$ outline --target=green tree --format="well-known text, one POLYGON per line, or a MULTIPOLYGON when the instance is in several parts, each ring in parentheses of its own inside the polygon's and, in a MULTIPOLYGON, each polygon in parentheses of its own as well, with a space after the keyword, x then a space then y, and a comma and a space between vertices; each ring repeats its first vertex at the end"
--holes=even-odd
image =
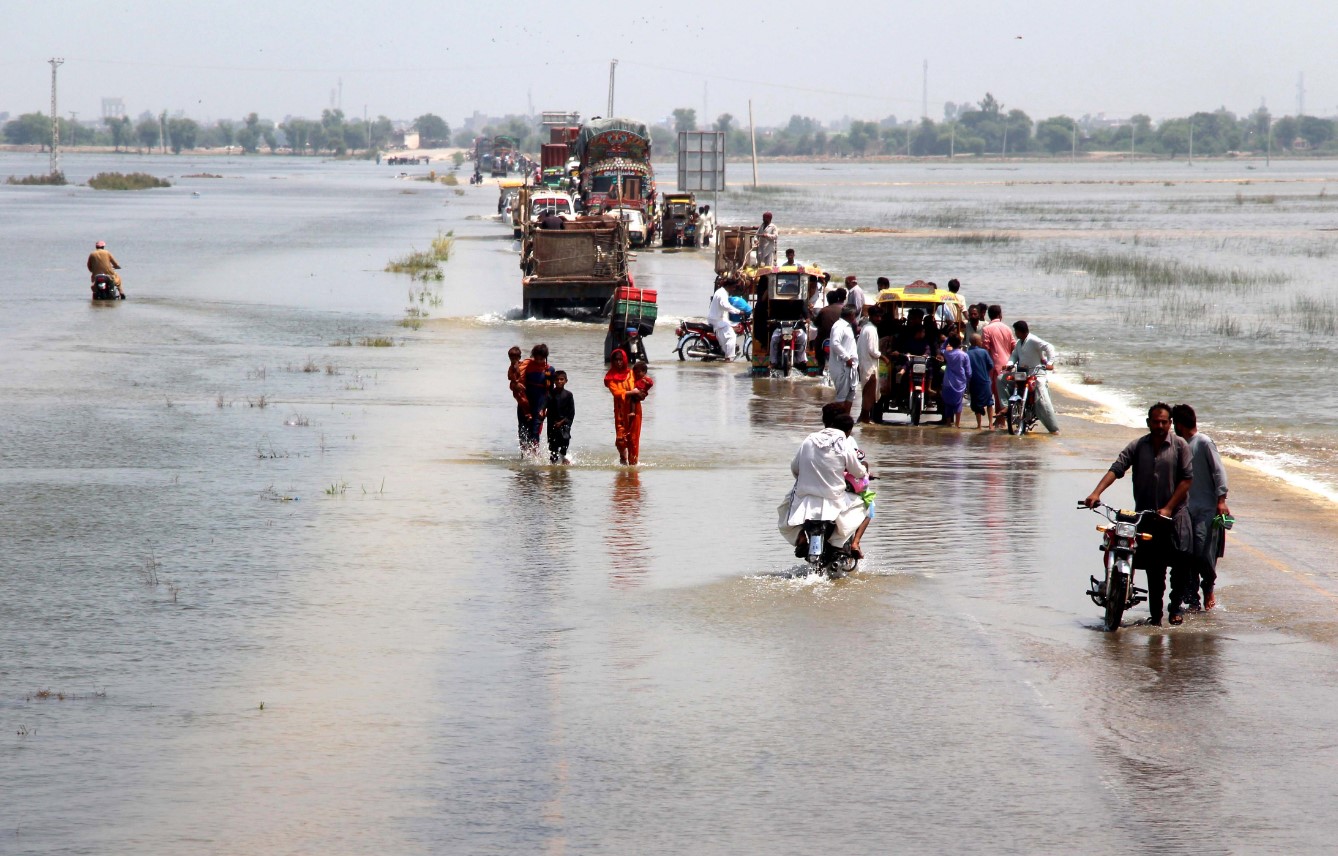
POLYGON ((317 145, 313 136, 313 145, 317 148, 328 148, 337 156, 342 156, 347 153, 348 148, 344 132, 344 112, 340 109, 324 109, 322 113, 322 117, 320 123, 323 133, 321 144, 317 145))
POLYGON ((696 111, 692 108, 677 108, 673 110, 674 132, 692 131, 697 129, 696 111))
POLYGON ((729 133, 733 130, 734 117, 728 113, 722 113, 717 118, 713 129, 719 132, 723 132, 728 137, 729 133))
POLYGON ((1066 116, 1054 116, 1046 119, 1036 126, 1035 138, 1038 145, 1041 149, 1051 154, 1057 154, 1071 151, 1073 142, 1073 132, 1076 126, 1074 120, 1066 116))
MULTIPOLYGON (((387 116, 381 115, 372 121, 370 126, 371 148, 382 149, 387 148, 394 130, 393 122, 387 116)), ((457 134, 457 141, 456 145, 460 145, 457 134)))
POLYGON ((133 129, 131 119, 127 116, 118 117, 107 117, 104 121, 108 127, 112 137, 114 149, 118 151, 130 144, 133 138, 133 129))
POLYGON ((194 120, 187 118, 174 118, 168 121, 167 129, 170 145, 174 154, 180 154, 183 149, 189 150, 195 148, 199 131, 199 125, 194 120))
POLYGON ((925 117, 910 134, 909 147, 909 155, 914 156, 930 156, 938 153, 939 134, 935 122, 925 117))
POLYGON ((234 144, 236 131, 235 124, 232 120, 221 119, 217 121, 216 126, 222 146, 229 147, 234 144))
POLYGON ((1312 116, 1300 116, 1297 120, 1298 127, 1297 134, 1313 148, 1318 148, 1334 137, 1334 125, 1332 121, 1312 116))
POLYGON ((426 113, 414 120, 414 127, 418 132, 423 144, 439 144, 448 143, 450 139, 450 127, 441 117, 431 113, 426 113))
POLYGON ((244 119, 242 128, 238 130, 236 135, 237 143, 242 148, 244 153, 253 153, 257 152, 262 136, 258 114, 252 112, 244 119))
POLYGON ((41 113, 28 113, 6 123, 4 130, 5 142, 15 145, 41 145, 44 150, 49 149, 51 140, 51 126, 49 117, 41 113))
POLYGON ((139 144, 139 148, 151 151, 158 144, 161 134, 161 125, 156 117, 149 116, 141 118, 135 126, 135 137, 139 144))
POLYGON ((1286 116, 1275 121, 1273 127, 1273 149, 1292 149, 1295 140, 1299 137, 1299 123, 1295 117, 1286 116))

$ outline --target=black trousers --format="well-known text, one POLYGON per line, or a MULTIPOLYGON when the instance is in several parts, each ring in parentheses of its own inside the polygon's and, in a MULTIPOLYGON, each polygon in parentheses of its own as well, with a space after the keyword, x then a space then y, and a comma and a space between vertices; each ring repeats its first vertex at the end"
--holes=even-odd
POLYGON ((1169 605, 1168 610, 1171 615, 1181 613, 1184 604, 1192 600, 1198 581, 1198 571, 1196 561, 1190 554, 1174 550, 1169 565, 1170 591, 1167 599, 1167 564, 1157 564, 1148 566, 1145 571, 1147 578, 1149 614, 1155 620, 1162 618, 1164 598, 1169 605))

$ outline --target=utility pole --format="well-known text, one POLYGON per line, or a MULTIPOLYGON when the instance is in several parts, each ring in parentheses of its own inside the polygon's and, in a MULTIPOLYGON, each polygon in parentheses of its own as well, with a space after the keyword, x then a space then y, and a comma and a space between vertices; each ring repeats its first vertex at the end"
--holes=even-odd
POLYGON ((1192 166, 1193 152, 1193 137, 1194 127, 1191 121, 1189 125, 1189 148, 1188 165, 1192 166))
POLYGON ((1006 157, 1006 147, 1008 131, 1007 125, 1005 125, 1002 139, 1001 158, 1006 157))
POLYGON ((753 186, 755 190, 758 185, 757 154, 754 119, 753 116, 752 102, 750 98, 748 104, 751 143, 752 153, 753 186))
POLYGON ((955 156, 955 128, 956 122, 954 121, 950 127, 950 160, 955 156))
POLYGON ((50 174, 55 175, 60 171, 59 148, 59 131, 57 105, 57 69, 64 62, 63 58, 53 58, 48 61, 52 70, 50 111, 51 127, 50 174))
POLYGON ((1268 120, 1267 135, 1266 162, 1266 166, 1271 166, 1271 151, 1272 129, 1272 119, 1270 115, 1268 120))
POLYGON ((1297 115, 1298 119, 1305 114, 1305 99, 1304 72, 1298 73, 1297 92, 1297 115))
POLYGON ((1073 125, 1072 132, 1071 155, 1071 162, 1076 163, 1077 124, 1075 120, 1073 125))
POLYGON ((923 63, 922 92, 922 119, 928 119, 928 86, 927 82, 928 72, 928 62, 926 58, 923 63))
POLYGON ((610 64, 608 98, 608 105, 606 114, 606 118, 613 118, 614 113, 615 76, 618 59, 612 59, 610 64))
POLYGON ((1136 150, 1136 125, 1131 122, 1131 159, 1135 158, 1136 150))

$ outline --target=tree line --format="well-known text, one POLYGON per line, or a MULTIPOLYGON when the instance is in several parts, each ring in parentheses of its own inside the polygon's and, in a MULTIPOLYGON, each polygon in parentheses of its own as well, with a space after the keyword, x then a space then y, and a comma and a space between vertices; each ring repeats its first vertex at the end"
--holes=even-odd
MULTIPOLYGON (((134 121, 129 116, 105 118, 100 126, 73 122, 63 117, 57 118, 61 145, 111 147, 117 151, 180 152, 206 148, 238 147, 243 153, 257 153, 262 146, 272 153, 284 150, 296 154, 328 154, 341 156, 354 152, 373 152, 390 148, 395 130, 393 121, 383 115, 368 121, 347 118, 340 109, 325 109, 318 120, 292 117, 277 123, 252 113, 239 120, 223 119, 207 126, 187 117, 145 112, 134 121)), ((38 145, 48 150, 52 139, 50 116, 35 112, 21 115, 3 125, 3 139, 11 145, 38 145)), ((417 118, 413 126, 424 145, 447 145, 452 137, 448 123, 429 112, 417 118)))
MULTIPOLYGON (((1037 122, 1021 109, 1007 109, 990 92, 979 103, 946 104, 943 121, 898 122, 894 116, 878 121, 852 120, 840 130, 830 130, 814 118, 795 115, 782 127, 757 129, 758 155, 823 157, 912 156, 1062 154, 1118 151, 1175 158, 1189 152, 1192 134, 1193 153, 1207 156, 1231 153, 1300 152, 1338 153, 1338 127, 1333 120, 1311 116, 1286 116, 1276 119, 1262 107, 1243 117, 1224 109, 1154 122, 1146 115, 1138 114, 1125 121, 1113 122, 1091 117, 1052 116, 1037 122)), ((725 131, 727 151, 737 156, 752 151, 747 127, 741 129, 732 114, 724 113, 706 130, 725 131)), ((697 130, 696 111, 690 107, 673 110, 673 128, 664 127, 665 143, 675 144, 677 131, 697 130)))

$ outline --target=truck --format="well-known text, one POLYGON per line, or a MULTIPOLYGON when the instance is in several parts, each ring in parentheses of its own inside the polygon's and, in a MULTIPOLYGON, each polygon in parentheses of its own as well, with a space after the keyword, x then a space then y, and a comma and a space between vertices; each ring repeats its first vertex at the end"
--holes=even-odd
POLYGON ((594 213, 620 208, 633 208, 642 212, 646 224, 639 243, 649 245, 658 227, 657 192, 651 160, 651 140, 648 128, 644 123, 624 118, 610 118, 590 122, 582 126, 575 145, 580 174, 580 194, 585 210, 594 213))
POLYGON ((517 153, 517 143, 514 138, 504 135, 496 135, 492 141, 492 175, 496 177, 505 177, 514 166, 517 153))
POLYGON ((541 170, 542 182, 544 186, 555 189, 567 189, 568 180, 567 171, 568 147, 565 143, 550 143, 541 145, 541 170))
POLYGON ((617 289, 631 285, 626 238, 623 224, 612 217, 587 217, 567 221, 561 230, 538 229, 529 233, 522 256, 522 307, 524 317, 546 318, 562 315, 580 318, 594 318, 605 314, 617 289))

